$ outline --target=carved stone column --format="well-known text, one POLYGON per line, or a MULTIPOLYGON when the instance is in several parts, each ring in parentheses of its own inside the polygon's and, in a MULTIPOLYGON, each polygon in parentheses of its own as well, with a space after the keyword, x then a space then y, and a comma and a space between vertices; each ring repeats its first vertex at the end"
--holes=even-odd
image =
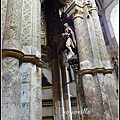
POLYGON ((101 40, 99 36, 102 36, 102 38, 103 38, 100 25, 97 13, 93 13, 93 17, 91 14, 91 10, 96 10, 93 8, 90 9, 90 2, 88 2, 80 3, 79 1, 75 1, 70 4, 70 6, 64 11, 67 13, 68 17, 72 17, 73 19, 75 29, 77 44, 79 59, 80 71, 79 69, 78 75, 78 79, 76 79, 78 103, 79 110, 82 110, 79 108, 83 108, 87 107, 90 111, 90 113, 86 115, 85 114, 79 115, 79 119, 93 120, 97 118, 98 119, 109 119, 114 119, 113 114, 113 105, 115 110, 117 107, 116 95, 115 91, 115 87, 110 90, 108 86, 112 83, 113 87, 115 84, 115 79, 114 81, 113 75, 105 75, 106 72, 104 74, 104 68, 102 72, 97 68, 100 68, 105 67, 105 71, 109 68, 111 68, 109 61, 105 44, 104 39, 101 40), (113 80, 111 79, 112 82, 110 84, 108 84, 107 79, 108 76, 112 76, 109 78, 113 78, 113 80), (114 95, 112 96, 108 95, 113 91, 114 95), (102 74, 97 74, 99 70, 102 74), (94 69, 96 67, 97 71, 94 69), (90 70, 92 72, 87 72, 90 70), (104 107, 108 106, 107 107, 107 108, 104 107), (96 26, 97 28, 94 27, 96 26))
POLYGON ((40 59, 41 53, 42 52, 37 49, 41 50, 40 37, 40 14, 41 4, 39 0, 8 0, 7 11, 3 41, 2 48, 3 46, 3 68, 2 66, 3 73, 2 78, 3 76, 2 91, 3 91, 2 96, 4 102, 2 103, 3 109, 2 108, 3 113, 2 118, 5 119, 16 119, 20 120, 20 119, 41 120, 42 118, 42 108, 41 87, 41 64, 40 66, 37 64, 41 63, 40 59))
MULTIPOLYGON (((2 119, 16 119, 20 120, 20 87, 19 64, 19 60, 13 57, 4 57, 2 61, 2 119)), ((10 49, 15 49, 19 50, 20 46, 20 42, 19 44, 20 38, 21 21, 22 9, 22 0, 2 0, 2 2, 4 6, 3 10, 3 15, 6 13, 6 16, 3 16, 3 23, 4 29, 2 35, 3 35, 2 48, 3 49, 12 50, 10 49)))
MULTIPOLYGON (((72 2, 68 9, 67 8, 66 12, 68 16, 68 17, 72 17, 74 23, 76 38, 77 42, 77 46, 79 59, 80 70, 89 69, 91 69, 93 62, 92 57, 93 59, 93 54, 91 45, 90 40, 89 33, 87 27, 87 25, 85 19, 83 6, 79 1, 75 1, 73 2, 72 2)), ((92 75, 88 74, 89 75, 84 75, 82 78, 79 74, 78 79, 76 82, 77 95, 78 111, 79 120, 84 119, 91 119, 87 114, 81 113, 83 109, 87 109, 92 111, 92 107, 89 106, 92 106, 92 103, 95 97, 95 93, 94 82, 92 75), (89 85, 90 83, 91 85, 91 86, 89 85)))
MULTIPOLYGON (((96 38, 98 45, 101 61, 103 67, 108 68, 114 68, 111 65, 111 61, 108 55, 107 50, 104 39, 102 31, 99 20, 98 13, 96 7, 95 1, 93 0, 91 2, 92 4, 90 9, 88 10, 91 12, 91 16, 94 24, 94 27, 96 38)), ((118 115, 118 104, 116 90, 118 86, 116 86, 115 82, 116 80, 114 79, 116 79, 114 75, 112 74, 108 74, 103 77, 104 78, 104 82, 106 85, 106 89, 108 97, 108 101, 107 102, 109 106, 109 109, 108 112, 109 110, 108 114, 110 111, 110 115, 112 119, 117 119, 118 115)), ((105 102, 104 103, 105 105, 105 102)))
POLYGON ((35 67, 37 66, 30 63, 22 63, 20 67, 20 74, 21 78, 20 76, 21 93, 21 98, 20 103, 21 101, 20 106, 21 106, 20 113, 21 117, 19 118, 24 119, 28 119, 33 120, 31 119, 38 120, 42 120, 42 100, 41 93, 42 95, 41 91, 42 87, 41 89, 41 68, 35 67))
MULTIPOLYGON (((31 63, 25 62, 26 63, 21 62, 20 71, 21 76, 20 77, 21 81, 22 81, 24 74, 27 78, 25 79, 28 79, 28 82, 21 82, 21 90, 21 94, 25 94, 23 95, 21 95, 21 113, 25 113, 23 114, 21 114, 21 118, 33 120, 42 120, 42 95, 41 90, 42 92, 41 83, 41 77, 42 79, 41 72, 41 68, 36 66, 36 65, 31 63)), ((21 30, 20 41, 19 41, 21 45, 20 48, 23 53, 29 55, 37 57, 38 57, 38 60, 40 60, 41 54, 41 34, 40 29, 41 31, 41 24, 40 26, 41 21, 41 17, 40 19, 41 13, 41 4, 40 0, 23 0, 22 11, 22 15, 21 30)), ((34 57, 32 58, 31 56, 31 62, 34 57)))
POLYGON ((6 49, 18 49, 16 50, 20 49, 20 34, 21 26, 21 22, 22 8, 21 10, 22 6, 22 2, 24 1, 18 0, 8 0, 7 10, 6 17, 5 27, 3 39, 3 48, 6 49))
POLYGON ((6 17, 7 8, 8 0, 2 0, 1 3, 1 19, 2 17, 1 24, 1 42, 3 40, 4 30, 5 25, 6 17))

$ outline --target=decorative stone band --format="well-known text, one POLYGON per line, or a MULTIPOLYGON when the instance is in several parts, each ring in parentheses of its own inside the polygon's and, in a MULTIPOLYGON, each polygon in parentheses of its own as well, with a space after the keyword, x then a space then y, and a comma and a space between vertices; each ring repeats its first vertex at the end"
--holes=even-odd
POLYGON ((2 58, 8 57, 12 57, 18 59, 22 62, 29 62, 38 66, 39 67, 44 67, 44 62, 40 61, 40 58, 39 58, 34 55, 26 55, 22 52, 18 50, 12 49, 2 49, 2 58))
POLYGON ((52 84, 51 86, 46 86, 42 87, 42 91, 44 89, 53 89, 53 88, 52 84))
POLYGON ((92 74, 93 76, 97 74, 98 73, 103 73, 104 75, 107 74, 112 74, 113 70, 112 68, 108 69, 107 69, 103 67, 104 68, 99 68, 89 69, 79 70, 78 73, 81 77, 82 76, 86 74, 92 74))

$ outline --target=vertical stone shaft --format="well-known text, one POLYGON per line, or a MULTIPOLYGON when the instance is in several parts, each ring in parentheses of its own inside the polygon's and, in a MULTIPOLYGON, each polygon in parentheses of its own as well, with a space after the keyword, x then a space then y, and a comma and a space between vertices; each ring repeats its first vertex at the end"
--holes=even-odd
POLYGON ((5 24, 5 28, 3 38, 3 48, 10 49, 19 49, 20 47, 20 43, 19 45, 20 40, 20 36, 21 24, 21 15, 22 11, 21 13, 22 9, 21 10, 22 6, 22 0, 8 0, 7 11, 5 24))
MULTIPOLYGON (((21 35, 20 38, 21 38, 20 42, 22 51, 24 54, 35 55, 40 58, 41 56, 41 51, 40 32, 41 28, 40 24, 41 18, 40 19, 41 11, 41 2, 38 0, 23 0, 22 13, 21 31, 21 35)), ((21 105, 24 104, 25 106, 26 107, 22 106, 21 112, 25 114, 21 114, 21 118, 33 120, 41 120, 42 118, 42 101, 41 84, 41 68, 39 68, 35 65, 28 63, 22 63, 20 68, 21 74, 26 74, 31 77, 28 78, 29 80, 27 84, 23 83, 21 83, 21 86, 28 88, 28 93, 27 100, 25 101, 21 101, 21 105)), ((25 96, 21 96, 21 99, 26 99, 25 96)))
MULTIPOLYGON (((73 17, 73 20, 75 29, 77 44, 79 58, 80 64, 79 62, 80 67, 80 71, 86 69, 90 69, 94 67, 107 67, 104 65, 107 61, 107 63, 110 67, 109 60, 108 62, 109 59, 107 55, 107 51, 104 40, 102 40, 98 42, 98 36, 102 36, 100 37, 103 38, 101 29, 100 29, 100 25, 98 17, 98 15, 94 13, 93 14, 93 16, 91 14, 89 13, 92 12, 88 10, 88 3, 83 3, 83 5, 79 5, 81 4, 77 1, 76 1, 72 3, 72 5, 68 8, 67 8, 66 12, 68 15, 73 17), (96 22, 97 23, 99 23, 99 28, 96 28, 95 29, 95 25, 97 26, 96 22), (105 50, 105 54, 104 56, 104 51, 101 50, 105 50), (94 21, 93 18, 94 15, 94 21), (101 32, 96 32, 99 31, 101 32), (92 58, 94 59, 89 59, 92 58), (97 38, 97 42, 96 40, 97 38)), ((98 74, 94 75, 94 78, 92 75, 88 74, 87 75, 85 74, 84 76, 78 75, 77 88, 78 106, 80 111, 80 108, 88 107, 91 112, 91 114, 87 115, 80 115, 79 118, 92 120, 96 118, 99 119, 105 119, 105 117, 103 107, 104 101, 109 106, 107 115, 108 114, 109 114, 111 110, 111 106, 110 105, 111 103, 109 99, 109 94, 110 90, 110 88, 108 93, 107 91, 105 84, 103 87, 102 83, 104 83, 104 77, 98 74), (104 91, 106 92, 105 97, 103 92, 104 91), (105 98, 106 95, 107 99, 105 98)), ((115 107, 115 97, 114 98, 112 96, 112 98, 114 105, 114 109, 115 107)), ((92 9, 89 9, 94 11, 93 7, 92 9)), ((113 116, 111 111, 111 117, 113 116)), ((114 83, 114 80, 111 82, 114 83)), ((113 88, 114 90, 112 91, 115 91, 115 89, 113 88)), ((107 76, 106 74, 105 79, 107 76)), ((105 104, 104 107, 105 109, 105 104)), ((115 96, 115 92, 114 93, 115 96)))
POLYGON ((20 67, 20 77, 21 93, 21 101, 20 99, 21 104, 20 107, 21 105, 20 114, 20 119, 41 120, 42 120, 42 105, 41 88, 41 68, 37 68, 36 65, 32 65, 31 63, 22 63, 20 67))
POLYGON ((64 104, 64 108, 65 112, 62 113, 65 115, 65 120, 72 120, 72 114, 70 115, 71 114, 66 114, 66 112, 70 111, 68 112, 72 113, 71 108, 71 103, 70 96, 69 85, 65 83, 67 83, 69 81, 67 75, 68 75, 67 72, 69 72, 65 69, 67 69, 63 64, 64 59, 62 55, 61 58, 63 58, 61 61, 61 65, 62 79, 62 84, 63 92, 64 104))
MULTIPOLYGON (((95 33, 97 42, 98 44, 99 51, 101 59, 101 60, 104 64, 105 61, 109 61, 107 50, 104 39, 101 27, 98 14, 95 1, 93 0, 91 0, 92 6, 91 10, 92 14, 91 12, 92 16, 91 14, 92 17, 94 28, 95 33)), ((105 64, 107 65, 103 64, 104 67, 112 67, 108 64, 105 64)))
POLYGON ((65 111, 64 104, 64 99, 63 92, 63 88, 62 83, 63 85, 62 78, 62 70, 60 68, 60 99, 61 103, 60 101, 61 113, 61 120, 65 120, 65 116, 64 111, 65 111))
MULTIPOLYGON (((94 0, 90 1, 92 2, 92 8, 91 13, 92 11, 92 17, 94 25, 95 35, 96 33, 96 39, 98 44, 99 50, 101 61, 103 67, 107 68, 111 68, 110 58, 108 56, 107 50, 104 39, 102 31, 100 24, 100 23, 97 10, 96 9, 96 5, 94 0)), ((116 87, 115 83, 115 79, 116 79, 113 74, 108 74, 102 77, 104 77, 105 88, 106 86, 107 97, 108 101, 107 102, 109 106, 109 110, 107 110, 111 112, 110 113, 112 119, 116 119, 118 115, 117 104, 118 103, 117 100, 116 87), (112 96, 111 94, 112 92, 112 96)))
MULTIPOLYGON (((20 119, 41 120, 42 118, 42 108, 41 87, 41 69, 39 68, 35 65, 28 63, 23 63, 20 61, 10 57, 6 58, 4 58, 4 62, 3 66, 5 66, 5 69, 3 69, 3 72, 4 81, 9 81, 9 84, 4 85, 4 83, 3 82, 3 86, 8 87, 7 91, 9 90, 10 93, 9 98, 6 103, 12 104, 12 105, 9 110, 5 109, 2 111, 4 111, 3 118, 6 119, 16 119, 20 120, 20 119), (6 117, 5 113, 9 113, 6 117), (5 77, 4 76, 8 76, 7 78, 5 77)), ((26 54, 32 54, 41 56, 41 53, 37 51, 38 42, 40 47, 41 46, 40 42, 36 41, 41 39, 36 36, 40 35, 40 17, 39 18, 37 22, 37 15, 40 16, 40 9, 41 7, 40 1, 38 0, 32 1, 34 0, 8 0, 7 11, 4 34, 3 39, 3 48, 6 49, 15 49, 20 50, 26 54), (27 38, 28 41, 26 42, 30 41, 29 47, 25 45, 29 43, 25 44, 27 38), (21 50, 20 46, 21 47, 22 45, 23 49, 21 50), (39 28, 39 31, 38 31, 37 24, 39 28), (38 5, 37 7, 35 6, 38 5)), ((2 95, 5 96, 6 92, 2 95)), ((4 96, 3 99, 5 98, 4 96)))
MULTIPOLYGON (((65 99, 65 104, 66 112, 69 112, 69 114, 66 114, 67 119, 65 120, 72 120, 72 109, 70 95, 70 87, 68 83, 67 85, 63 86, 65 87, 65 91, 64 95, 65 99)), ((66 83, 70 82, 69 81, 69 77, 67 68, 65 69, 67 74, 66 75, 66 83)))
MULTIPOLYGON (((93 51, 90 50, 92 49, 91 46, 89 33, 87 29, 87 25, 85 19, 84 9, 80 6, 78 7, 76 4, 75 11, 73 14, 73 19, 75 30, 78 51, 79 59, 80 70, 89 69, 91 69, 93 65, 93 59, 91 59, 94 55, 93 51)), ((76 93, 77 92, 78 109, 81 112, 83 112, 82 109, 87 108, 88 108, 92 113, 94 109, 92 108, 93 102, 95 99, 95 94, 94 81, 92 75, 88 74, 89 75, 84 75, 83 77, 79 75, 78 76, 77 89, 76 93)), ((80 115, 79 113, 79 120, 82 119, 82 120, 93 119, 90 114, 81 113, 80 115)), ((96 114, 95 112, 94 114, 96 114)))
POLYGON ((37 0, 37 22, 36 27, 37 25, 37 31, 36 35, 37 39, 37 47, 38 51, 41 51, 41 4, 40 0, 37 0))
MULTIPOLYGON (((93 62, 93 66, 94 68, 98 67, 102 67, 100 59, 99 49, 98 44, 96 40, 96 36, 95 32, 94 25, 91 15, 89 11, 89 5, 85 5, 84 8, 85 16, 87 17, 85 17, 88 28, 90 39, 92 49, 93 53, 93 59, 94 57, 93 62)), ((93 78, 94 78, 95 90, 96 98, 94 100, 96 101, 94 101, 97 105, 98 106, 99 106, 97 110, 98 110, 99 116, 98 114, 99 118, 104 119, 105 119, 105 113, 104 115, 105 110, 104 112, 103 102, 107 100, 105 99, 104 99, 103 95, 103 91, 106 91, 105 86, 102 85, 103 81, 102 82, 103 78, 102 80, 102 74, 101 76, 97 74, 95 74, 93 78)), ((96 111, 95 108, 94 106, 94 111, 96 111)), ((106 95, 107 97, 107 94, 106 95)))
POLYGON ((1 26, 1 40, 2 42, 3 38, 5 23, 6 19, 7 7, 8 0, 2 0, 1 3, 1 19, 2 17, 1 26))
POLYGON ((91 46, 93 54, 93 58, 95 58, 91 61, 93 61, 93 67, 100 67, 101 66, 100 63, 100 57, 98 45, 96 39, 95 31, 94 28, 94 24, 90 13, 89 12, 88 5, 85 5, 84 8, 84 14, 87 25, 88 30, 90 39, 91 46))
POLYGON ((37 69, 35 65, 31 65, 31 69, 32 67, 31 72, 30 87, 30 120, 34 120, 32 119, 37 120, 42 120, 42 113, 41 115, 42 110, 42 106, 41 91, 41 78, 40 80, 41 76, 41 69, 37 69), (38 80, 38 75, 40 77, 38 80))
POLYGON ((38 0, 23 0, 22 13, 21 30, 20 42, 22 51, 26 54, 27 52, 27 54, 31 54, 35 55, 40 58, 41 58, 41 52, 40 54, 41 48, 41 16, 40 18, 41 14, 41 2, 38 0))
MULTIPOLYGON (((2 69, 3 73, 3 80, 7 82, 6 83, 5 85, 3 81, 2 84, 3 87, 2 90, 6 92, 3 92, 3 96, 2 98, 5 103, 5 100, 9 107, 10 108, 7 108, 3 109, 3 119, 16 119, 20 120, 20 91, 19 66, 19 60, 11 57, 6 57, 5 59, 4 57, 2 64, 4 69, 2 69), (9 94, 8 98, 4 97, 7 95, 5 95, 6 93, 9 94), (7 114, 7 115, 4 114, 8 113, 7 114)), ((20 42, 20 36, 21 22, 22 0, 7 0, 7 6, 4 6, 6 10, 6 15, 4 21, 4 28, 3 37, 2 48, 5 49, 18 49, 19 51, 20 45, 19 40, 20 42)), ((4 106, 5 104, 3 103, 2 105, 4 106)))
POLYGON ((57 58, 53 58, 52 63, 53 64, 52 71, 53 84, 54 86, 53 91, 53 95, 54 109, 54 119, 57 120, 61 120, 61 116, 60 103, 60 83, 59 85, 60 73, 58 63, 58 59, 57 58))
MULTIPOLYGON (((90 46, 88 43, 90 43, 89 37, 88 34, 87 25, 83 13, 84 12, 82 6, 77 6, 75 2, 75 7, 72 9, 73 13, 72 12, 73 19, 75 30, 76 37, 77 43, 78 52, 79 60, 80 70, 89 69, 87 68, 91 69, 92 65, 92 56, 93 52, 92 54, 90 46)), ((84 77, 81 77, 79 74, 78 79, 77 85, 76 88, 78 105, 78 109, 80 112, 84 112, 82 110, 85 108, 87 108, 91 110, 92 112, 92 101, 93 101, 95 97, 95 93, 94 88, 90 87, 89 86, 90 83, 93 87, 94 85, 94 81, 92 80, 92 76, 90 75, 84 75, 84 77)), ((84 113, 80 114, 79 115, 79 119, 90 119, 89 116, 84 113)))

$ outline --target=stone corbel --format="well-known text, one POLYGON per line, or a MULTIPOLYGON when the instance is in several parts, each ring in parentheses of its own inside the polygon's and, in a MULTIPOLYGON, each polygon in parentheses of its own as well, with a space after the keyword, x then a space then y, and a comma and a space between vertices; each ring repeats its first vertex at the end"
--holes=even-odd
POLYGON ((40 61, 40 57, 39 59, 37 56, 33 55, 26 55, 22 52, 18 50, 12 49, 2 49, 2 58, 8 57, 12 57, 17 59, 22 62, 28 62, 34 64, 39 67, 44 67, 44 62, 40 61))
POLYGON ((67 17, 70 17, 74 19, 74 18, 79 17, 83 18, 83 5, 81 5, 79 1, 74 1, 69 5, 68 9, 67 7, 65 11, 64 11, 67 15, 67 17))
POLYGON ((83 18, 83 8, 81 8, 77 6, 75 6, 67 15, 68 17, 72 17, 74 20, 76 17, 80 17, 83 18))
POLYGON ((72 18, 75 19, 77 17, 81 17, 83 20, 83 8, 78 7, 80 6, 75 6, 72 12, 74 12, 72 14, 72 18))

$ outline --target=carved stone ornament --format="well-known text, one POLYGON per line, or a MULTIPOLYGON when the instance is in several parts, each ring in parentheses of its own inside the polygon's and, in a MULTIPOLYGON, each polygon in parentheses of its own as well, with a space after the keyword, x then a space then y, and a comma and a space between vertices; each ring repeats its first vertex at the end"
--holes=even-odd
POLYGON ((66 7, 65 13, 66 13, 68 17, 72 17, 74 20, 75 17, 79 17, 83 18, 83 5, 79 3, 81 2, 76 1, 78 2, 76 2, 75 0, 74 3, 73 1, 67 9, 66 7))

